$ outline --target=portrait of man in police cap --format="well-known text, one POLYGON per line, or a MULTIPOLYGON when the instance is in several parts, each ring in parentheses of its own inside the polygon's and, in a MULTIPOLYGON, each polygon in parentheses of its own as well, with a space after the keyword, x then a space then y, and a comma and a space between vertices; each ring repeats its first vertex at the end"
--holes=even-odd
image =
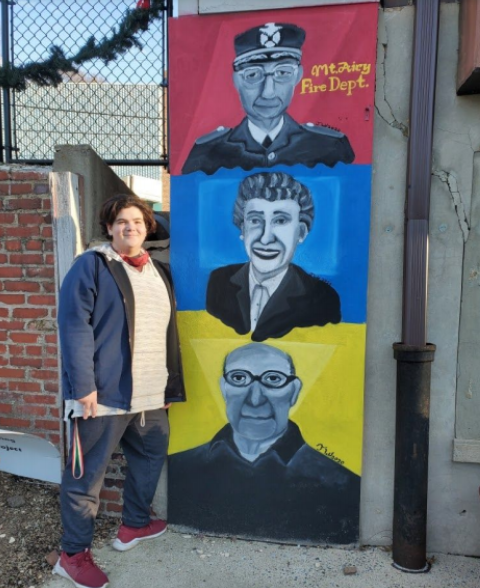
POLYGON ((197 139, 182 169, 183 175, 199 171, 212 174, 222 167, 229 169, 240 167, 247 170, 259 167, 266 168, 281 164, 286 165, 302 164, 311 167, 321 163, 331 167, 340 162, 348 164, 353 162, 355 156, 348 139, 341 131, 311 123, 300 124, 287 114, 296 87, 303 75, 303 69, 301 64, 302 50, 306 35, 304 30, 294 24, 280 23, 267 23, 248 30, 236 36, 234 42, 236 56, 233 63, 233 81, 246 116, 238 125, 232 128, 220 126, 215 130, 197 139))

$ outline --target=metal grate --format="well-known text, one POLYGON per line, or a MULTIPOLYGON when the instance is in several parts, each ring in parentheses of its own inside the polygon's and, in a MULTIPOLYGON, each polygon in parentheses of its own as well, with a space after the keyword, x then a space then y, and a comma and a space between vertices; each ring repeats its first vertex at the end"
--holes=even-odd
MULTIPOLYGON (((122 166, 167 165, 166 114, 166 21, 167 7, 163 18, 150 23, 148 29, 138 33, 143 49, 134 48, 108 65, 99 60, 93 60, 76 75, 65 71, 63 84, 55 88, 30 84, 25 92, 8 92, 11 102, 12 160, 36 163, 51 163, 56 144, 88 144, 109 163, 122 166)), ((127 9, 135 8, 136 0, 69 0, 16 0, 10 7, 11 60, 14 65, 45 59, 50 45, 60 45, 67 55, 74 54, 92 35, 98 40, 110 35, 112 30, 122 19, 127 9)))

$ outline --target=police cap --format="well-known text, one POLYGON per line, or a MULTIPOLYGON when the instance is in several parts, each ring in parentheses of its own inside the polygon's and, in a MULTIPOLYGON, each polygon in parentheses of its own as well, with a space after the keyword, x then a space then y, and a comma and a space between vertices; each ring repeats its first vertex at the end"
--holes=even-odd
POLYGON ((301 48, 305 40, 305 31, 301 28, 293 24, 277 23, 266 23, 266 24, 252 28, 235 36, 234 43, 236 57, 233 63, 235 69, 244 64, 248 63, 279 59, 290 57, 300 61, 302 53, 301 48))

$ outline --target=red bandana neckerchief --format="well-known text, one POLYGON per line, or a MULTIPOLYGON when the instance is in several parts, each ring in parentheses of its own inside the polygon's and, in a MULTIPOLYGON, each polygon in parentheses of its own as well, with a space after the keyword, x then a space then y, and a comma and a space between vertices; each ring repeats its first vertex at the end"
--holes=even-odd
POLYGON ((144 253, 134 257, 130 257, 125 254, 119 254, 123 261, 132 266, 136 268, 141 268, 147 264, 150 258, 148 251, 144 251, 144 253))

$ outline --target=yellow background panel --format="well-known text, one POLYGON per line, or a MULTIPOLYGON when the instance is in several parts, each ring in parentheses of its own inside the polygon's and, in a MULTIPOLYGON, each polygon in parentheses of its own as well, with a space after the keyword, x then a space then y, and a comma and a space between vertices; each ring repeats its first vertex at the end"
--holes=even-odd
MULTIPOLYGON (((291 355, 296 369, 296 373, 303 385, 297 402, 290 412, 290 419, 297 423, 307 443, 318 450, 329 454, 357 474, 361 473, 365 341, 366 325, 343 323, 337 325, 295 329, 281 339, 270 339, 263 342, 291 355)), ((235 349, 252 342, 248 335, 241 336, 205 311, 184 311, 178 313, 178 318, 187 395, 187 403, 173 405, 169 412, 171 427, 170 453, 183 451, 208 442, 227 422, 224 403, 219 384, 226 355, 235 349)))

